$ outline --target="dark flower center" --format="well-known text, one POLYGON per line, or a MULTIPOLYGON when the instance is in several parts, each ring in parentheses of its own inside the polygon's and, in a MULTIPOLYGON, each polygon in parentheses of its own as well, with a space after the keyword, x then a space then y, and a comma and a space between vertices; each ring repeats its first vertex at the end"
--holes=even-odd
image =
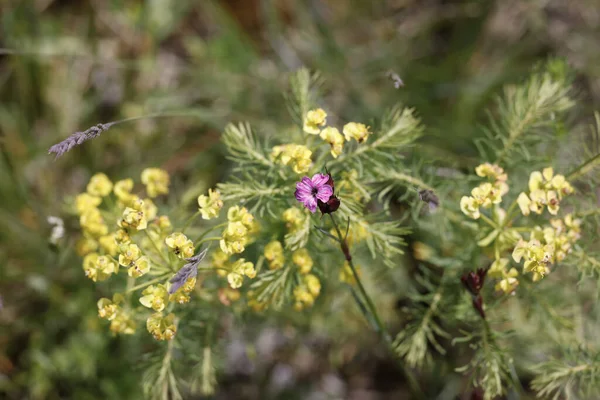
POLYGON ((312 195, 315 196, 318 194, 318 188, 312 188, 312 195))

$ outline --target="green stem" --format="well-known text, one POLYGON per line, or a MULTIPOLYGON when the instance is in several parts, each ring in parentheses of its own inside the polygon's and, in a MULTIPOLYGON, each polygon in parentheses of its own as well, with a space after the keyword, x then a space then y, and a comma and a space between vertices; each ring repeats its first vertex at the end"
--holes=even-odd
POLYGON ((366 305, 359 301, 360 297, 354 293, 354 297, 362 311, 366 309, 370 314, 371 318, 365 315, 368 322, 374 322, 376 331, 384 342, 407 379, 411 391, 416 398, 424 398, 424 395, 418 385, 416 379, 408 368, 400 361, 396 355, 391 338, 384 326, 376 310, 376 308, 371 298, 366 291, 354 264, 345 238, 343 236, 332 214, 329 215, 338 236, 338 242, 343 253, 349 265, 361 295, 365 301, 366 305))
POLYGON ((169 261, 161 251, 160 249, 149 233, 147 229, 145 229, 144 232, 147 237, 152 244, 155 250, 162 259, 167 265, 171 265, 169 261))
POLYGON ((151 285, 155 283, 157 283, 165 279, 167 279, 166 278, 168 274, 166 274, 146 282, 142 284, 131 287, 127 289, 126 293, 130 293, 140 289, 151 285))
POLYGON ((191 216, 186 222, 181 231, 181 232, 185 234, 186 229, 188 228, 198 215, 200 215, 200 211, 199 210, 191 216))
POLYGON ((481 212, 480 216, 484 222, 485 222, 495 229, 497 228, 497 224, 494 222, 488 217, 482 213, 481 212))
MULTIPOLYGON (((208 229, 204 232, 197 238, 192 242, 195 243, 196 243, 206 236, 209 233, 214 230, 218 228, 224 227, 228 225, 228 222, 224 222, 224 223, 219 224, 212 227, 208 229)), ((198 245, 196 245, 195 248, 198 249, 198 245)))
POLYGON ((197 242, 196 246, 198 246, 206 242, 211 241, 218 241, 222 239, 222 237, 207 237, 209 238, 204 238, 204 239, 198 242, 197 242))

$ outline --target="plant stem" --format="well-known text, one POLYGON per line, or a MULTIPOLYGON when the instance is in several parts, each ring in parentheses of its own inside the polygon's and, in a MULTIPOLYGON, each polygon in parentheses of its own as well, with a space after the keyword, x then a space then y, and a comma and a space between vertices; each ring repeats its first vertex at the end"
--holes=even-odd
POLYGON ((200 216, 200 212, 199 210, 191 216, 186 222, 181 231, 184 235, 186 230, 195 219, 199 214, 200 216))
POLYGON ((497 227, 496 223, 489 218, 485 215, 482 212, 480 215, 483 221, 490 225, 492 227, 496 229, 497 227))
POLYGON ((166 264, 170 266, 170 262, 169 261, 160 250, 160 249, 149 233, 145 228, 144 232, 149 240, 152 244, 155 250, 166 264))
POLYGON ((377 312, 374 304, 367 292, 358 274, 350 253, 346 238, 342 234, 332 214, 329 215, 338 236, 338 242, 346 260, 350 267, 360 293, 366 304, 360 301, 360 297, 355 293, 353 287, 353 296, 362 312, 367 311, 371 316, 364 315, 368 322, 373 322, 375 326, 374 328, 386 345, 388 349, 392 354, 398 365, 404 374, 408 382, 409 386, 414 398, 424 398, 424 395, 419 387, 415 377, 409 369, 400 361, 396 355, 391 338, 384 326, 377 312))
POLYGON ((148 286, 152 284, 157 283, 165 279, 167 275, 168 274, 164 274, 164 275, 158 277, 152 280, 146 282, 142 284, 131 287, 127 289, 126 293, 134 292, 135 291, 148 286))
MULTIPOLYGON (((212 227, 208 229, 192 242, 195 243, 196 243, 206 236, 209 233, 214 230, 218 228, 223 227, 228 225, 228 222, 224 222, 224 223, 219 224, 212 227)), ((195 246, 196 250, 197 250, 199 246, 196 244, 195 246)))

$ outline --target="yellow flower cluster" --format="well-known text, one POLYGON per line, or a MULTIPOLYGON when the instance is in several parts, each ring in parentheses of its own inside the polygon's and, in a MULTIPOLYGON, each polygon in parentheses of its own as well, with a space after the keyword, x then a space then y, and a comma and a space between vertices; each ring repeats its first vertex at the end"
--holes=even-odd
POLYGON ((113 274, 117 274, 119 270, 119 267, 112 257, 104 255, 100 255, 94 252, 95 253, 90 253, 85 256, 83 262, 83 268, 86 276, 95 282, 103 281, 109 278, 113 274))
POLYGON ((258 226, 253 217, 246 208, 237 206, 229 208, 227 216, 228 218, 228 224, 222 235, 222 239, 220 241, 220 249, 226 254, 233 254, 242 253, 250 240, 250 236, 258 230, 258 226))
MULTIPOLYGON (((74 205, 79 217, 83 236, 76 246, 77 252, 83 256, 83 268, 86 275, 95 282, 103 281, 118 273, 121 266, 126 268, 130 277, 139 278, 151 272, 151 260, 163 259, 168 264, 165 251, 172 251, 180 260, 193 257, 195 249, 193 243, 181 232, 172 233, 172 223, 166 215, 158 216, 158 208, 150 198, 168 193, 169 177, 165 171, 150 167, 142 172, 142 181, 145 185, 148 198, 142 198, 133 193, 134 181, 128 177, 113 184, 104 174, 95 174, 87 184, 86 191, 75 198, 74 205), (106 201, 107 209, 100 210, 104 196, 115 195, 116 201, 106 201), (103 220, 116 219, 115 230, 111 232, 103 220), (136 240, 136 235, 143 230, 145 234, 136 240)), ((143 289, 139 302, 144 306, 157 312, 147 319, 147 326, 150 333, 159 340, 170 340, 176 332, 173 313, 163 317, 161 313, 170 302, 182 304, 190 302, 190 295, 196 284, 196 277, 190 277, 174 293, 169 294, 170 284, 167 277, 162 284, 149 285, 152 281, 136 286, 143 289)), ((125 299, 121 294, 115 294, 112 300, 103 298, 98 301, 98 315, 110 322, 110 330, 115 333, 133 334, 135 325, 129 305, 123 305, 125 299)), ((209 217, 216 217, 222 204, 218 192, 210 191, 205 204, 201 199, 199 203, 209 217)), ((257 229, 252 217, 244 210, 232 210, 229 221, 240 222, 249 233, 257 229)), ((154 265, 156 275, 169 276, 169 268, 176 265, 154 265)), ((245 264, 242 272, 251 275, 245 264)))
POLYGON ((180 259, 184 259, 192 257, 194 254, 194 244, 187 236, 180 232, 176 232, 171 234, 165 238, 165 243, 170 250, 180 259))
POLYGON ((164 194, 168 194, 169 190, 170 179, 168 173, 162 169, 156 168, 148 168, 143 170, 141 176, 142 183, 146 186, 146 191, 149 197, 153 198, 164 194))
POLYGON ((302 310, 313 305, 315 300, 318 296, 320 292, 321 286, 319 279, 315 275, 311 274, 301 275, 301 280, 299 285, 293 289, 293 293, 295 301, 294 308, 298 311, 302 310))
POLYGON ((184 284, 179 289, 169 296, 169 301, 176 302, 180 304, 184 304, 189 302, 190 298, 189 294, 194 290, 197 281, 195 277, 193 277, 186 280, 184 284))
POLYGON ((337 128, 333 127, 327 127, 321 131, 320 134, 321 139, 322 139, 329 144, 331 148, 330 150, 332 157, 337 158, 343 152, 344 138, 337 128))
POLYGON ((294 144, 286 144, 273 147, 271 154, 271 158, 275 161, 283 165, 290 165, 294 171, 299 174, 304 174, 308 171, 312 162, 311 158, 312 152, 306 146, 294 144))
POLYGON ((142 296, 139 300, 141 304, 148 308, 151 308, 156 311, 160 312, 164 309, 169 300, 169 296, 168 291, 166 286, 162 284, 152 285, 148 287, 142 292, 142 296))
POLYGON ((243 276, 253 279, 256 275, 253 263, 241 258, 232 264, 231 268, 231 272, 228 273, 227 278, 229 284, 232 289, 236 289, 242 286, 243 280, 243 276))
POLYGON ((157 340, 169 340, 173 339, 176 333, 177 329, 175 322, 175 315, 171 313, 165 316, 160 312, 153 314, 147 319, 146 326, 149 333, 157 340))
POLYGON ((150 271, 150 263, 147 257, 141 255, 141 249, 135 244, 129 243, 120 245, 119 264, 128 268, 128 275, 132 277, 137 278, 144 275, 150 271))
POLYGON ((356 140, 359 144, 365 142, 372 133, 369 129, 369 127, 361 123, 351 122, 344 125, 343 129, 343 133, 347 141, 350 141, 352 139, 356 140))
POLYGON ((267 244, 264 249, 264 255, 269 265, 269 269, 273 270, 282 268, 285 263, 284 251, 281 242, 274 240, 267 244))
POLYGON ((292 260, 294 264, 298 267, 300 274, 308 274, 312 269, 313 265, 313 261, 308 252, 304 247, 293 252, 292 256, 292 260))
POLYGON ((501 280, 495 285, 495 290, 503 292, 507 294, 514 292, 519 283, 517 278, 518 276, 518 271, 514 268, 510 268, 510 270, 507 268, 509 261, 507 258, 501 258, 493 262, 487 274, 492 278, 496 278, 501 280))
POLYGON ((118 305, 124 301, 123 295, 117 293, 113 297, 112 301, 107 298, 100 299, 97 303, 99 317, 110 321, 110 331, 116 334, 133 334, 136 328, 136 324, 130 316, 128 312, 118 305))
POLYGON ((321 131, 320 127, 325 126, 327 114, 323 109, 319 108, 312 110, 308 111, 304 119, 303 130, 307 133, 317 135, 321 131))
MULTIPOLYGON (((350 285, 356 285, 356 280, 353 273, 349 263, 350 262, 346 261, 342 267, 339 272, 339 280, 350 285)), ((356 265, 357 272, 360 277, 360 268, 356 265)))
POLYGON ((541 214, 546 206, 549 213, 553 215, 557 215, 560 205, 560 200, 566 195, 573 193, 574 189, 566 180, 564 176, 559 174, 554 175, 553 169, 550 166, 541 172, 537 171, 531 173, 529 181, 529 194, 522 192, 518 197, 517 201, 523 215, 527 216, 532 212, 537 214, 541 214))
POLYGON ((550 221, 551 225, 545 228, 537 227, 532 231, 528 242, 520 240, 515 247, 512 255, 515 262, 520 263, 521 259, 524 259, 524 273, 532 272, 534 282, 540 279, 550 272, 549 266, 556 262, 564 260, 571 250, 573 245, 581 236, 581 220, 574 218, 571 214, 567 214, 563 220, 559 219, 554 219, 550 221))
POLYGON ((216 190, 209 189, 208 196, 204 195, 200 195, 197 200, 198 201, 199 209, 203 219, 208 220, 219 217, 219 213, 223 206, 223 202, 221 199, 220 191, 216 190))
POLYGON ((290 233, 294 233, 303 228, 304 225, 307 218, 307 216, 303 211, 295 207, 291 207, 293 208, 286 209, 283 213, 282 217, 290 233))
POLYGON ((331 155, 336 159, 343 151, 344 142, 354 139, 359 143, 365 142, 372 133, 367 126, 361 123, 353 122, 347 123, 343 128, 343 136, 336 127, 325 127, 327 114, 321 108, 308 111, 304 120, 304 131, 310 134, 319 135, 321 139, 329 144, 331 155))
POLYGON ((489 208, 494 204, 498 204, 502 202, 502 196, 508 192, 508 186, 506 182, 507 176, 502 168, 496 165, 485 163, 475 168, 477 176, 486 177, 494 182, 485 182, 472 189, 471 196, 462 196, 460 203, 460 208, 463 213, 471 218, 476 219, 480 218, 480 207, 489 208))

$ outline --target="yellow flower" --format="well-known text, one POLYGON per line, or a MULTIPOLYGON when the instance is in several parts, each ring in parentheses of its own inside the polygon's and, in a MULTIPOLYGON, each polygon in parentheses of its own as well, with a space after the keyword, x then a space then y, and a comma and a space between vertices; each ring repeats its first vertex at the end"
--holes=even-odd
POLYGON ((147 220, 145 216, 143 211, 139 211, 132 208, 128 207, 124 210, 122 219, 120 222, 120 226, 123 228, 133 228, 139 231, 147 228, 147 220))
POLYGON ((161 232, 165 233, 170 231, 172 227, 172 225, 170 220, 168 216, 163 215, 163 216, 158 217, 158 218, 155 222, 161 232))
POLYGON ((136 244, 129 244, 127 245, 123 245, 120 250, 121 254, 119 256, 119 264, 123 266, 129 266, 135 261, 139 259, 141 255, 141 251, 136 244))
POLYGON ((229 284, 232 289, 236 289, 242 286, 243 280, 243 276, 246 276, 252 279, 256 276, 256 271, 255 271, 253 263, 245 261, 245 259, 241 258, 232 265, 231 272, 227 275, 227 279, 229 284))
POLYGON ((216 190, 208 189, 208 196, 204 195, 200 195, 197 200, 201 214, 203 219, 208 220, 218 217, 220 211, 223 206, 223 202, 221 199, 220 191, 216 190))
POLYGON ((189 294, 188 294, 184 292, 180 289, 177 290, 177 291, 169 296, 169 301, 178 303, 179 304, 185 304, 189 302, 190 298, 189 294))
POLYGON ((122 301, 123 297, 119 294, 115 294, 112 301, 107 298, 102 298, 97 302, 98 312, 99 317, 110 321, 114 319, 117 315, 119 308, 118 303, 122 301))
POLYGON ((556 192, 551 190, 546 193, 546 203, 548 208, 548 212, 552 215, 557 215, 559 209, 559 207, 560 209, 558 196, 556 192))
POLYGON ((264 255, 267 260, 269 264, 269 268, 272 270, 282 268, 285 263, 285 259, 281 242, 275 240, 267 244, 264 249, 264 255))
POLYGON ((264 255, 267 260, 269 264, 269 268, 272 270, 282 268, 285 263, 285 259, 281 242, 275 240, 267 244, 264 249, 264 255))
POLYGON ((521 211, 524 216, 528 216, 529 215, 531 211, 531 207, 532 203, 530 199, 525 192, 521 192, 518 197, 517 199, 517 203, 521 211))
POLYGON ((228 260, 229 262, 229 255, 225 253, 219 248, 212 252, 212 258, 213 268, 215 268, 217 274, 224 277, 227 273, 225 270, 229 269, 228 260))
POLYGON ((80 217, 80 225, 83 230, 91 235, 95 237, 106 235, 108 232, 108 228, 105 223, 100 211, 95 208, 91 208, 84 212, 80 217))
POLYGON ((112 191, 113 185, 112 183, 106 175, 102 173, 98 173, 92 176, 87 186, 87 191, 90 195, 103 197, 108 195, 112 191))
POLYGON ((142 292, 143 296, 139 299, 140 303, 146 307, 151 308, 159 312, 163 310, 165 306, 168 301, 168 292, 165 286, 161 284, 155 286, 153 285, 148 287, 142 292))
POLYGON ((97 206, 101 204, 102 201, 101 197, 95 196, 88 193, 82 193, 77 195, 75 199, 75 206, 77 210, 78 214, 82 214, 91 209, 96 209, 97 206))
POLYGON ((320 127, 325 125, 327 114, 323 109, 319 108, 312 110, 308 111, 304 120, 303 129, 306 133, 318 135, 320 131, 320 127))
POLYGON ((135 333, 136 325, 135 321, 128 314, 121 310, 119 310, 116 317, 111 321, 110 327, 110 331, 116 334, 118 333, 123 334, 131 334, 135 333))
POLYGON ((304 247, 295 251, 292 255, 292 259, 293 263, 297 265, 301 274, 308 274, 311 270, 313 266, 313 261, 308 252, 304 247))
POLYGON ((123 229, 118 229, 115 233, 114 237, 116 242, 118 245, 127 244, 131 242, 131 239, 127 230, 123 229))
POLYGON ((150 271, 150 263, 147 257, 143 256, 136 260, 131 262, 130 267, 128 270, 128 274, 130 277, 137 278, 144 275, 150 271))
POLYGON ((282 216, 285 223, 290 232, 294 232, 301 228, 304 224, 306 217, 304 213, 300 209, 293 207, 285 210, 282 216))
POLYGON ((481 177, 488 177, 494 180, 499 181, 507 181, 507 176, 504 172, 503 168, 495 164, 491 164, 486 162, 486 163, 479 165, 475 169, 476 174, 481 177))
POLYGON ((528 185, 529 187, 529 191, 532 192, 537 190, 541 190, 543 187, 543 175, 539 171, 535 171, 530 174, 530 176, 528 185))
POLYGON ((169 190, 170 179, 168 173, 164 170, 157 168, 147 168, 142 171, 141 178, 143 184, 146 185, 146 190, 149 197, 153 198, 164 194, 168 194, 169 190))
POLYGON ((171 249, 178 258, 183 259, 192 257, 194 254, 194 246, 191 240, 187 238, 184 234, 180 232, 176 232, 171 234, 165 238, 165 242, 167 246, 171 249))
POLYGON ((487 273, 490 278, 503 278, 505 273, 506 273, 506 268, 509 262, 510 261, 506 258, 501 258, 494 261, 491 266, 487 273))
POLYGON ((188 279, 184 283, 177 291, 170 295, 169 300, 170 301, 176 302, 180 304, 184 304, 190 301, 190 297, 189 294, 194 290, 196 283, 196 279, 197 278, 193 277, 188 279))
POLYGON ((101 256, 96 253, 90 253, 84 257, 83 263, 83 267, 86 277, 95 282, 103 281, 109 278, 111 274, 118 273, 118 264, 113 261, 110 257, 105 256, 101 256))
POLYGON ((495 290, 504 292, 505 294, 509 294, 513 292, 518 285, 518 281, 516 277, 518 276, 518 272, 515 268, 511 268, 508 272, 503 271, 502 278, 495 286, 495 290))
POLYGON ((302 310, 303 308, 313 306, 315 298, 319 295, 321 287, 319 279, 314 275, 308 274, 302 276, 302 279, 300 285, 293 289, 293 293, 295 300, 295 304, 294 306, 296 310, 302 310))
POLYGON ((241 222, 229 222, 226 228, 223 233, 222 238, 220 241, 220 247, 223 252, 227 254, 233 254, 242 253, 245 249, 245 245, 247 244, 248 236, 248 230, 246 226, 241 222))
POLYGON ((554 255, 555 249, 551 244, 542 245, 538 239, 533 239, 528 242, 522 240, 518 242, 513 251, 512 257, 518 264, 524 257, 524 272, 526 273, 533 272, 536 280, 542 277, 549 272, 548 265, 554 262, 554 255))
MULTIPOLYGON (((342 267, 339 272, 339 280, 350 285, 356 285, 356 280, 353 273, 349 263, 350 262, 346 261, 342 267)), ((355 267, 357 270, 357 272, 360 276, 359 266, 355 267)))
POLYGON ((94 240, 90 238, 86 237, 81 237, 77 242, 75 247, 78 255, 83 257, 84 256, 88 254, 97 250, 98 248, 98 243, 94 240))
POLYGON ((196 285, 197 279, 194 277, 187 279, 183 286, 182 285, 181 290, 186 293, 191 293, 194 289, 196 285))
POLYGON ((365 142, 370 134, 372 134, 367 126, 361 123, 351 122, 346 124, 343 128, 343 133, 347 141, 354 139, 359 143, 365 142))
POLYGON ((320 136, 323 140, 327 142, 331 147, 331 155, 336 159, 343 151, 344 138, 337 128, 331 127, 327 127, 321 131, 320 136))
POLYGON ((164 317, 160 312, 151 315, 147 320, 146 325, 148 332, 157 340, 169 340, 173 339, 176 333, 177 329, 175 323, 175 315, 171 313, 164 317))
POLYGON ((154 220, 156 217, 158 209, 151 199, 147 198, 142 201, 140 212, 141 211, 142 211, 146 220, 154 220))
POLYGON ((229 222, 241 222, 248 230, 252 228, 254 223, 254 218, 248 211, 245 207, 233 206, 228 209, 227 217, 229 222))
POLYGON ((469 217, 473 219, 477 219, 480 218, 479 204, 473 197, 463 196, 460 202, 460 207, 462 212, 469 217))
POLYGON ((117 263, 109 256, 99 256, 96 262, 96 267, 98 270, 100 272, 107 275, 114 274, 118 273, 119 267, 117 263))
POLYGON ((286 145, 276 146, 272 149, 271 158, 282 164, 291 166, 294 171, 299 174, 306 173, 309 169, 312 162, 311 159, 312 153, 306 146, 294 144, 288 144, 286 145))
POLYGON ((123 203, 128 203, 130 199, 131 195, 131 190, 133 189, 134 183, 130 177, 126 179, 120 180, 114 184, 113 191, 117 198, 123 203))
POLYGON ((486 182, 481 184, 473 189, 471 193, 472 196, 477 202, 481 206, 485 208, 489 208, 493 204, 497 204, 501 203, 502 199, 501 191, 499 190, 490 183, 486 182))
POLYGON ((112 256, 116 256, 118 252, 118 245, 115 239, 115 235, 114 233, 110 233, 110 234, 102 236, 98 239, 98 243, 99 243, 101 248, 108 254, 112 256))

